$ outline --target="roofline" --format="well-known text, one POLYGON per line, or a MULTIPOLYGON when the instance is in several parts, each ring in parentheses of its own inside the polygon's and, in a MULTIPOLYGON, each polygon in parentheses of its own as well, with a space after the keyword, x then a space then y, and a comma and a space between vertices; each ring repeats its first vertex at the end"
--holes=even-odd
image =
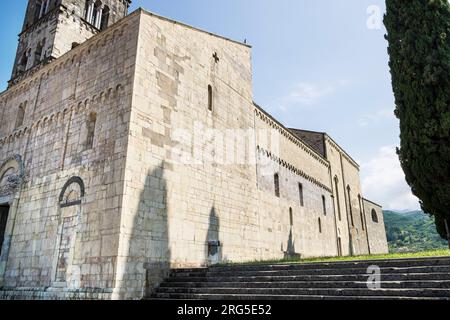
POLYGON ((325 132, 325 137, 329 139, 340 148, 343 153, 344 153, 346 157, 348 157, 358 169, 358 170, 360 169, 360 165, 344 150, 341 145, 336 142, 333 138, 326 133, 325 132))
POLYGON ((177 24, 178 25, 186 27, 190 29, 204 33, 230 42, 244 46, 248 48, 252 48, 252 46, 248 44, 219 35, 193 26, 176 20, 171 19, 167 17, 156 14, 149 11, 141 7, 136 10, 136 11, 140 11, 148 15, 153 16, 160 19, 177 24))
POLYGON ((327 135, 327 133, 325 132, 315 131, 303 129, 295 128, 290 128, 288 129, 302 131, 313 133, 325 135, 327 135))
POLYGON ((381 208, 383 208, 383 206, 379 204, 367 199, 363 197, 363 199, 362 197, 363 201, 365 201, 377 206, 381 208))
POLYGON ((277 124, 286 130, 293 136, 302 143, 305 147, 323 160, 330 165, 330 164, 329 160, 315 150, 308 144, 299 137, 296 135, 288 128, 281 123, 269 113, 265 110, 259 105, 255 102, 253 100, 253 105, 261 111, 277 124))
POLYGON ((304 131, 307 132, 319 134, 323 135, 328 138, 341 149, 344 154, 355 164, 358 169, 360 168, 360 165, 343 149, 341 145, 334 140, 328 133, 324 132, 316 131, 301 129, 293 128, 289 128, 292 130, 304 131))

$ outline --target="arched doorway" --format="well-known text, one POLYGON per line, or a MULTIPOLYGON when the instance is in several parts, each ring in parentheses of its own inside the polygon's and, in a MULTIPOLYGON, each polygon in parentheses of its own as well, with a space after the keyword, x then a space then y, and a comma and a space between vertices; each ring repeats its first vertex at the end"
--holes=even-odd
POLYGON ((14 203, 14 200, 23 180, 24 170, 22 160, 19 155, 15 155, 6 160, 0 167, 0 256, 9 250, 9 242, 5 240, 8 236, 7 227, 9 219, 11 219, 11 207, 14 203))
POLYGON ((4 205, 0 205, 0 255, 1 257, 3 245, 5 237, 5 233, 7 224, 10 207, 9 204, 2 204, 4 205))

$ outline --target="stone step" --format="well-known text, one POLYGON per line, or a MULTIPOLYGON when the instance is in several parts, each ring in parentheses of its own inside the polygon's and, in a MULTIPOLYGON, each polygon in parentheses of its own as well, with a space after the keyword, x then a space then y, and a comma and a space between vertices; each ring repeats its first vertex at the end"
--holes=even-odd
MULTIPOLYGON (((161 288, 241 288, 363 288, 367 289, 367 281, 289 281, 285 282, 281 281, 263 282, 243 282, 166 282, 161 285, 161 288)), ((427 288, 445 288, 450 289, 450 280, 446 280, 442 281, 382 281, 380 284, 381 288, 408 288, 412 289, 427 288)))
MULTIPOLYGON (((228 270, 224 271, 217 271, 213 269, 201 269, 191 272, 176 272, 171 274, 171 276, 179 278, 204 277, 218 277, 241 276, 255 276, 259 275, 270 276, 283 276, 306 275, 343 275, 347 274, 358 275, 367 275, 367 268, 345 268, 343 269, 316 269, 294 270, 289 270, 249 271, 232 271, 228 270)), ((425 266, 403 267, 385 267, 381 268, 381 274, 388 273, 392 274, 397 273, 406 273, 410 274, 415 273, 450 273, 450 265, 443 265, 439 266, 425 266)))
POLYGON ((381 267, 404 267, 427 266, 450 266, 450 257, 445 257, 443 258, 400 259, 392 260, 381 260, 359 261, 326 262, 316 263, 280 264, 268 264, 246 265, 215 266, 208 268, 188 268, 174 269, 172 273, 176 274, 185 272, 189 273, 207 270, 214 272, 220 272, 227 271, 231 272, 242 271, 263 271, 294 270, 298 270, 315 269, 313 270, 332 269, 359 268, 366 268, 373 265, 381 267))
POLYGON ((434 297, 414 297, 392 296, 333 296, 299 295, 240 295, 231 294, 227 295, 223 294, 173 294, 161 293, 153 295, 150 299, 153 300, 192 300, 197 301, 211 300, 220 301, 218 300, 227 301, 247 301, 258 300, 262 301, 285 300, 401 300, 409 300, 407 301, 415 300, 419 301, 424 300, 428 301, 433 300, 450 300, 450 298, 434 297))
POLYGON ((283 296, 302 296, 306 295, 311 296, 380 296, 425 297, 441 297, 450 298, 450 289, 376 289, 372 290, 368 289, 342 288, 337 289, 335 288, 281 288, 283 289, 275 288, 169 288, 159 287, 155 293, 160 298, 159 294, 196 294, 211 295, 215 294, 236 295, 260 295, 283 296))
MULTIPOLYGON (((265 282, 290 281, 367 281, 368 277, 368 274, 360 275, 356 275, 352 274, 348 275, 322 275, 296 275, 280 276, 276 275, 238 276, 222 276, 208 277, 204 275, 200 277, 171 277, 166 280, 166 282, 184 282, 188 281, 195 282, 265 282)), ((393 274, 383 273, 381 277, 381 281, 411 281, 415 280, 420 281, 443 280, 450 280, 450 273, 445 272, 443 273, 416 273, 412 274, 404 273, 395 273, 393 274)))
POLYGON ((152 295, 153 299, 221 300, 347 300, 422 300, 450 300, 450 257, 436 258, 392 260, 353 261, 331 263, 264 265, 219 266, 207 268, 183 269, 172 270, 171 275, 152 295), (381 271, 381 288, 372 290, 367 287, 368 274, 367 267, 372 265, 379 266, 381 271))

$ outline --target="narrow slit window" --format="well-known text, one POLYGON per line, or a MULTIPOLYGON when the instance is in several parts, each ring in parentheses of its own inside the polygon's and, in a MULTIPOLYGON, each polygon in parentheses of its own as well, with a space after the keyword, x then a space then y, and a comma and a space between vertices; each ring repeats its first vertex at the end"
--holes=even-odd
POLYGON ((348 199, 349 211, 351 220, 351 224, 354 228, 355 225, 354 224, 353 213, 351 199, 351 191, 350 186, 347 186, 348 199))
POLYGON ((87 134, 86 145, 86 149, 92 149, 94 142, 95 130, 97 118, 97 114, 95 113, 91 113, 89 116, 88 122, 87 125, 87 134))
POLYGON ((361 222, 362 228, 362 230, 365 230, 365 222, 363 210, 362 206, 361 195, 358 195, 358 199, 360 215, 361 222))
POLYGON ((210 84, 208 87, 208 110, 212 112, 213 110, 213 92, 212 87, 210 84))
POLYGON ((279 176, 277 172, 274 176, 274 181, 275 195, 276 197, 280 197, 280 193, 279 176))
POLYGON ((341 214, 340 201, 339 194, 339 190, 338 185, 339 187, 337 175, 334 180, 335 182, 335 190, 336 196, 337 208, 339 221, 343 220, 342 219, 341 214))
POLYGON ((25 104, 21 104, 18 109, 15 126, 15 130, 16 129, 22 126, 24 121, 25 111, 25 104))
POLYGON ((290 226, 293 226, 293 212, 292 208, 289 208, 289 212, 290 226))
POLYGON ((322 195, 322 200, 323 214, 326 215, 327 215, 326 203, 326 199, 324 195, 322 195))
POLYGON ((300 182, 298 185, 299 192, 299 196, 300 206, 304 207, 304 201, 303 186, 300 182))
POLYGON ((322 233, 322 229, 321 218, 318 218, 319 233, 322 233))

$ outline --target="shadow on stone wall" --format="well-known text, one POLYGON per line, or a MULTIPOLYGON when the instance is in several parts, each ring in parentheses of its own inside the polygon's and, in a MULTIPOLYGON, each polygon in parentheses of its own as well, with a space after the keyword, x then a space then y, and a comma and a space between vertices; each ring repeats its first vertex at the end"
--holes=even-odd
POLYGON ((156 287, 168 276, 170 271, 171 253, 169 242, 169 229, 167 199, 167 183, 164 176, 166 164, 163 160, 160 166, 148 174, 146 181, 144 190, 141 195, 139 212, 145 216, 144 221, 139 221, 142 225, 145 249, 144 247, 145 257, 144 255, 145 283, 145 291, 146 295, 151 294, 156 287))
POLYGON ((206 258, 205 260, 207 265, 210 265, 219 263, 223 261, 222 252, 222 248, 223 244, 220 241, 220 220, 217 214, 215 207, 213 206, 210 212, 208 228, 206 240, 206 252, 205 254, 206 258))
POLYGON ((300 254, 296 252, 295 246, 295 242, 293 238, 293 233, 292 226, 290 229, 289 236, 288 238, 286 251, 284 253, 284 257, 285 259, 300 258, 301 255, 300 254))
POLYGON ((143 189, 140 194, 138 210, 133 220, 133 224, 131 230, 131 234, 125 235, 128 240, 128 248, 127 259, 123 271, 122 279, 124 280, 121 286, 121 298, 126 290, 132 288, 143 291, 144 296, 150 295, 154 290, 164 279, 168 277, 170 269, 171 253, 169 245, 169 229, 167 199, 167 184, 164 175, 166 163, 162 162, 157 168, 148 172, 143 189))

